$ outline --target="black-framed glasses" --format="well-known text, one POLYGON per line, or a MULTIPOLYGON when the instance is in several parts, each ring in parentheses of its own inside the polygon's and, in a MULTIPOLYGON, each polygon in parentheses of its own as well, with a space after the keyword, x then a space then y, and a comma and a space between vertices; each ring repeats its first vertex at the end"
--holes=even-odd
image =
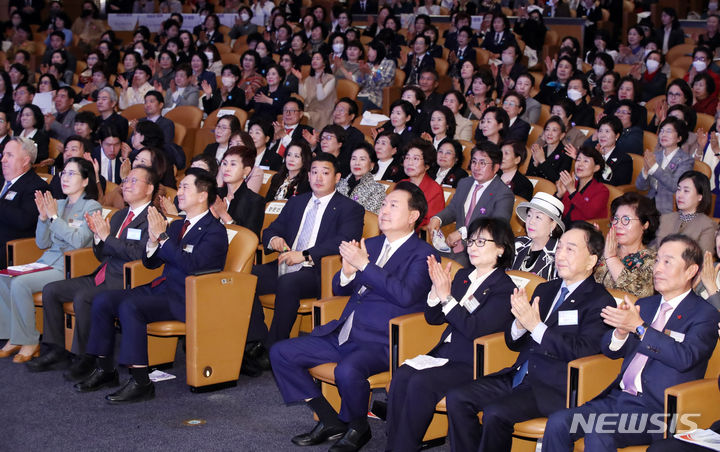
POLYGON ((622 223, 624 226, 628 226, 632 220, 641 220, 638 218, 632 218, 626 215, 619 218, 616 216, 612 217, 611 222, 613 225, 617 225, 618 222, 622 223))
POLYGON ((478 238, 474 239, 467 239, 463 241, 466 247, 468 247, 474 245, 478 247, 484 247, 487 241, 488 242, 495 242, 494 240, 490 239, 481 238, 478 238))

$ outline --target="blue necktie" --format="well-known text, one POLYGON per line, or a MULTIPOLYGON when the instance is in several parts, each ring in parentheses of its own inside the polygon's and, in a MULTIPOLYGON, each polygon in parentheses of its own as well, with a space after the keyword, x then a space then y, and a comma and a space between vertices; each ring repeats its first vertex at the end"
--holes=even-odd
MULTIPOLYGON (((520 367, 519 369, 513 377, 512 387, 514 388, 518 386, 523 380, 528 371, 528 361, 526 360, 520 367)), ((567 287, 562 287, 561 290, 560 296, 557 303, 553 306, 551 311, 546 318, 550 316, 554 312, 555 312, 564 301, 569 291, 567 287)))
POLYGON ((9 181, 6 181, 5 185, 3 188, 1 193, 0 194, 0 198, 4 197, 7 192, 12 184, 12 181, 8 180, 9 181))

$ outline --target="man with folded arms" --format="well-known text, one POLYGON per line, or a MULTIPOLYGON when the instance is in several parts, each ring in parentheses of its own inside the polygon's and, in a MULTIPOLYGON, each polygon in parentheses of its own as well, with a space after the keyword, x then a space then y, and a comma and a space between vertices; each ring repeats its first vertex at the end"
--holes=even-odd
POLYGON ((73 356, 65 350, 63 303, 72 302, 75 314, 75 325, 72 350, 76 358, 69 372, 63 374, 69 381, 79 381, 87 378, 94 368, 95 359, 85 354, 90 326, 92 300, 98 293, 109 290, 119 290, 123 288, 123 267, 126 262, 142 259, 148 236, 147 209, 158 188, 158 175, 149 167, 137 166, 129 173, 122 186, 123 197, 128 206, 115 214, 110 221, 104 219, 99 211, 85 219, 94 234, 93 253, 101 263, 93 273, 87 276, 53 282, 43 288, 43 308, 44 314, 43 341, 48 347, 48 352, 26 364, 32 373, 67 368, 73 356))
POLYGON ((586 451, 611 450, 634 445, 646 444, 662 439, 664 433, 649 433, 659 428, 650 416, 664 413, 665 388, 690 381, 704 378, 706 368, 717 342, 717 327, 720 315, 715 308, 693 292, 693 282, 703 263, 703 252, 695 241, 681 234, 673 234, 664 238, 659 247, 653 272, 654 286, 659 295, 643 298, 632 304, 628 298, 618 307, 607 306, 602 313, 604 321, 615 329, 606 333, 601 343, 603 353, 613 359, 624 358, 621 371, 614 382, 597 398, 577 408, 560 411, 549 417, 542 443, 542 451, 572 451, 576 440, 584 436, 586 451), (597 421, 597 414, 612 413, 614 418, 597 421), (594 417, 593 425, 586 431, 585 423, 594 417), (628 432, 628 425, 638 427, 638 432, 628 432), (631 421, 623 421, 623 415, 631 421))

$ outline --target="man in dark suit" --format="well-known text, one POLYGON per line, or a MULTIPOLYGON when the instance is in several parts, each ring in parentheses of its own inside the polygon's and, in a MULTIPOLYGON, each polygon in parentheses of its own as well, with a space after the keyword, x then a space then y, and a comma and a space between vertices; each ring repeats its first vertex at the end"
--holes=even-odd
POLYGON ((117 129, 119 135, 123 141, 127 139, 129 127, 127 119, 115 112, 114 109, 118 101, 118 96, 114 89, 110 87, 105 87, 98 92, 96 104, 99 113, 100 113, 97 119, 98 127, 108 124, 114 125, 117 129))
MULTIPOLYGON (((37 149, 33 142, 29 139, 14 136, 5 146, 2 158, 2 175, 0 193, 0 244, 0 269, 6 268, 6 242, 16 239, 34 237, 38 216, 38 212, 35 202, 35 190, 47 191, 50 187, 31 169, 37 155, 37 149)), ((7 316, 0 316, 0 321, 7 320, 7 316)))
POLYGON ((493 30, 485 35, 481 48, 486 49, 497 58, 501 55, 504 49, 511 45, 517 45, 514 34, 510 28, 509 20, 504 16, 495 17, 492 24, 493 30))
POLYGON ((119 319, 122 329, 118 359, 118 363, 130 367, 131 377, 120 390, 105 397, 109 402, 115 404, 134 402, 154 398, 155 392, 153 383, 149 380, 146 324, 157 321, 170 320, 185 321, 185 280, 187 276, 221 270, 224 266, 228 249, 228 240, 226 230, 209 212, 209 208, 215 201, 217 190, 215 179, 206 171, 190 167, 178 188, 179 208, 187 213, 184 221, 175 221, 168 227, 165 217, 152 206, 147 208, 148 238, 142 263, 149 268, 157 268, 164 264, 163 275, 148 284, 132 289, 101 292, 92 300, 92 321, 87 350, 87 354, 98 356, 98 366, 87 379, 73 386, 79 392, 93 391, 118 384, 118 371, 114 368, 113 357, 115 346, 115 318, 119 319))
POLYGON ((39 372, 65 368, 70 364, 72 357, 65 349, 65 336, 63 303, 72 301, 75 314, 75 325, 72 350, 77 358, 65 378, 71 381, 84 380, 94 368, 95 359, 85 354, 90 327, 92 300, 99 292, 123 289, 123 267, 126 262, 142 259, 148 235, 147 209, 158 187, 158 176, 150 168, 141 166, 132 169, 123 185, 123 198, 129 206, 116 213, 110 221, 103 219, 102 212, 97 212, 85 220, 94 234, 93 253, 101 263, 94 272, 87 276, 53 282, 43 288, 43 342, 49 347, 48 352, 26 364, 31 372, 39 372))
POLYGON ((543 451, 571 451, 575 440, 585 436, 585 450, 615 450, 622 447, 649 443, 662 439, 663 433, 648 432, 658 428, 653 422, 642 423, 637 432, 624 432, 622 417, 615 418, 618 423, 604 422, 599 433, 593 424, 588 432, 584 426, 571 432, 574 417, 586 420, 594 413, 614 413, 642 417, 664 412, 665 388, 704 377, 707 365, 717 342, 717 327, 720 315, 716 309, 692 291, 693 282, 703 263, 703 252, 694 240, 680 234, 674 234, 664 238, 659 248, 653 274, 654 286, 659 295, 640 299, 634 304, 627 298, 619 307, 609 306, 602 310, 603 321, 616 329, 606 332, 601 342, 603 354, 613 359, 624 358, 620 374, 610 386, 595 399, 577 408, 557 412, 549 418, 542 443, 543 451))
POLYGON ((351 10, 351 14, 370 15, 374 15, 378 13, 378 3, 374 0, 356 0, 352 5, 351 10))
POLYGON ((312 133, 313 128, 299 123, 304 114, 304 104, 301 100, 291 97, 283 104, 282 124, 274 123, 275 130, 272 143, 267 148, 284 159, 285 150, 291 141, 303 139, 303 131, 306 130, 312 133))
POLYGON ((459 76, 462 65, 465 61, 470 61, 474 63, 476 60, 476 50, 471 45, 471 41, 474 35, 472 29, 468 26, 463 26, 457 33, 456 43, 453 48, 450 48, 451 52, 448 59, 452 67, 451 73, 455 75, 459 76))
MULTIPOLYGON (((335 186, 340 179, 336 160, 332 155, 322 152, 313 159, 309 177, 312 192, 291 197, 278 217, 262 234, 263 245, 266 252, 277 251, 281 253, 277 261, 254 267, 252 273, 259 277, 248 334, 248 342, 257 344, 258 349, 251 354, 258 356, 263 356, 262 343, 268 348, 278 341, 288 338, 297 314, 300 299, 320 296, 320 263, 324 256, 336 254, 340 242, 360 239, 363 231, 364 210, 359 204, 335 191, 335 186), (275 309, 269 333, 265 325, 262 308, 258 295, 275 293, 275 309)), ((259 367, 266 367, 266 363, 258 362, 259 367)))
POLYGON ((429 47, 428 37, 427 39, 423 34, 416 36, 412 44, 413 52, 407 55, 407 61, 403 68, 406 77, 403 84, 406 85, 412 84, 417 85, 419 81, 420 74, 422 70, 427 68, 434 69, 435 67, 435 63, 433 57, 427 52, 429 47))
POLYGON ((430 114, 431 111, 442 105, 444 96, 436 91, 439 85, 439 76, 436 70, 433 68, 426 67, 421 70, 418 81, 418 85, 425 95, 425 99, 417 110, 426 114, 430 114))
POLYGON ((68 137, 74 134, 74 121, 76 113, 73 107, 76 94, 72 88, 68 86, 58 88, 54 100, 54 104, 57 111, 55 115, 49 114, 45 114, 45 126, 51 138, 55 138, 61 142, 65 142, 68 137))
POLYGON ((175 131, 175 126, 174 122, 162 116, 162 110, 164 107, 164 102, 162 94, 155 90, 151 90, 144 97, 144 109, 146 117, 139 120, 141 121, 151 121, 158 125, 162 130, 164 138, 164 142, 166 145, 174 143, 175 131))
POLYGON ((11 125, 6 112, 0 110, 0 158, 6 145, 12 137, 10 133, 11 131, 11 125))
POLYGON ((566 406, 567 363, 575 359, 598 353, 600 349, 600 339, 607 329, 599 315, 604 306, 615 305, 615 301, 602 285, 595 282, 593 272, 604 248, 604 241, 601 233, 587 223, 577 222, 560 238, 556 253, 556 263, 559 279, 539 285, 533 294, 531 304, 524 289, 518 289, 511 298, 511 310, 516 320, 505 329, 505 340, 509 348, 520 353, 514 365, 448 393, 447 398, 450 443, 454 451, 481 451, 494 452, 511 451, 513 424, 534 418, 547 416, 566 406), (477 414, 483 412, 482 426, 479 426, 477 414))
POLYGON ((41 24, 41 16, 44 5, 44 0, 12 0, 10 3, 10 13, 12 13, 16 10, 20 13, 23 18, 23 23, 28 24, 41 24))
POLYGON ((120 169, 122 162, 120 154, 122 143, 121 131, 113 124, 104 124, 99 129, 97 134, 100 145, 92 151, 91 156, 99 165, 100 180, 104 190, 106 181, 119 184, 121 183, 120 169))
POLYGON ((467 252, 462 245, 462 240, 467 239, 467 228, 473 220, 482 217, 493 217, 503 219, 509 222, 512 215, 514 200, 514 194, 501 179, 497 174, 502 160, 502 152, 498 146, 488 140, 478 144, 472 153, 470 165, 472 177, 463 178, 458 183, 455 195, 448 205, 429 221, 428 227, 429 233, 434 233, 443 225, 455 223, 457 229, 446 237, 446 242, 453 250, 447 253, 447 257, 455 260, 465 266, 469 263, 467 252))
POLYGON ((295 436, 292 440, 294 444, 304 446, 320 444, 330 439, 339 439, 330 451, 347 451, 360 449, 371 437, 367 416, 370 391, 367 377, 388 369, 389 356, 388 323, 391 318, 422 310, 431 285, 427 267, 428 256, 436 257, 433 249, 413 232, 426 214, 427 204, 421 190, 410 182, 400 182, 386 198, 379 213, 379 225, 382 235, 358 243, 345 241, 339 246, 344 266, 333 278, 333 290, 336 295, 350 295, 349 300, 340 318, 314 329, 311 335, 287 340, 276 344, 271 351, 271 360, 277 384, 286 403, 305 401, 320 419, 317 425, 308 433, 295 436), (326 362, 337 362, 335 381, 342 399, 342 405, 339 415, 322 395, 307 369, 326 362))
POLYGON ((361 144, 365 142, 365 137, 363 133, 352 125, 359 112, 357 104, 350 98, 345 97, 338 100, 333 113, 333 124, 340 126, 344 129, 345 135, 338 162, 343 177, 350 173, 350 160, 352 152, 361 144))

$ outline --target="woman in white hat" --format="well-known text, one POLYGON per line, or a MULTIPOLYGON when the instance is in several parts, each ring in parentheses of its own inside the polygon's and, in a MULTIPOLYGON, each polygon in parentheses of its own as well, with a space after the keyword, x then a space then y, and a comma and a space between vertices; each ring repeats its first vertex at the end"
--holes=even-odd
POLYGON ((556 278, 555 257, 555 251, 558 238, 566 228, 561 219, 564 208, 562 201, 550 194, 544 192, 540 192, 533 196, 531 202, 522 202, 516 207, 517 216, 525 222, 527 235, 516 238, 515 245, 516 254, 512 269, 530 272, 548 280, 556 278))

